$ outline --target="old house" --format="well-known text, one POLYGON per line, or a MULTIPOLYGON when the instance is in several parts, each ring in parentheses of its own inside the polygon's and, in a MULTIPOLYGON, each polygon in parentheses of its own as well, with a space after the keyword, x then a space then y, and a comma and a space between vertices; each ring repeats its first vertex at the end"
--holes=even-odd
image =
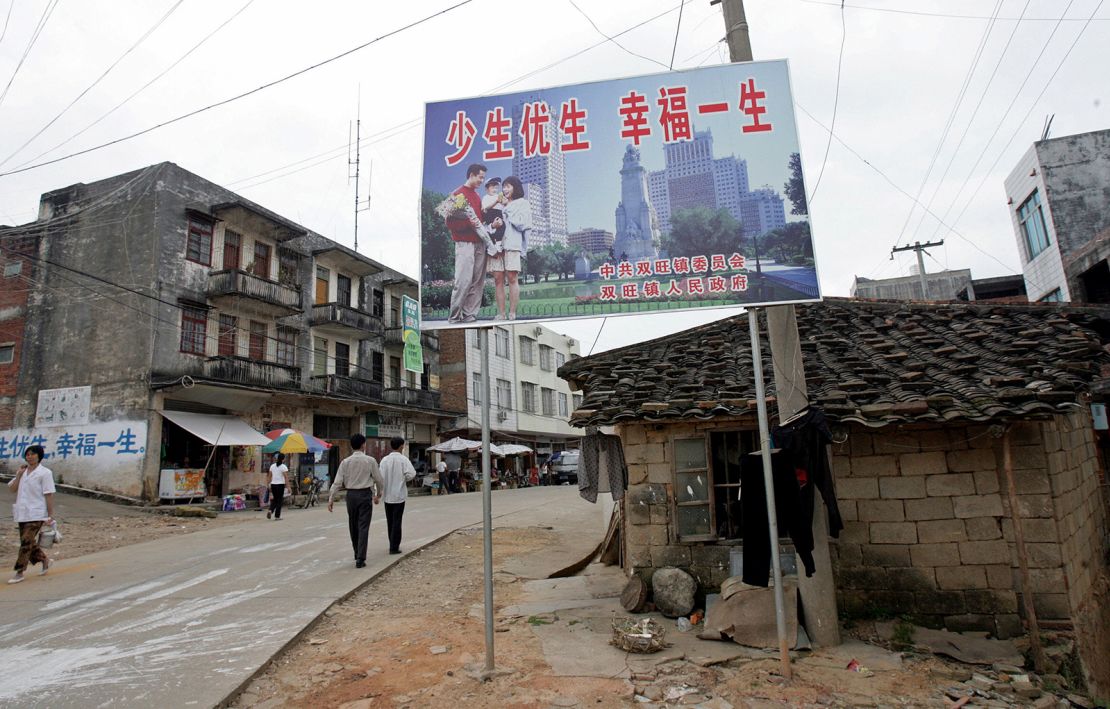
POLYGON ((442 410, 439 391, 438 336, 423 335, 424 372, 409 372, 402 367, 401 297, 419 295, 415 280, 169 162, 117 176, 44 193, 37 221, 0 230, 5 266, 5 294, 16 299, 2 337, 12 348, 11 361, 0 365, 0 470, 17 462, 28 444, 45 444, 50 468, 67 484, 153 499, 166 470, 201 469, 207 495, 254 490, 265 466, 258 446, 219 444, 228 432, 256 430, 293 427, 334 442, 334 466, 353 432, 365 432, 375 455, 385 450, 391 435, 406 435, 413 455, 436 441, 439 428, 458 414, 442 410), (26 283, 24 293, 7 287, 26 283))
MULTIPOLYGON (((986 630, 1004 638, 1022 632, 1021 584, 1013 520, 1022 526, 1035 611, 1042 620, 1091 622, 1099 611, 1096 589, 1107 573, 1106 432, 1094 430, 1090 395, 1110 373, 1110 309, 1076 305, 919 304, 832 299, 796 307, 810 402, 824 408, 835 439, 829 451, 844 531, 830 541, 839 613, 881 610, 953 629, 986 630), (1002 433, 1007 431, 1018 504, 1011 507, 1004 470, 1002 433)), ((567 363, 559 372, 584 394, 583 406, 572 414, 573 425, 614 425, 629 465, 628 489, 622 504, 623 564, 628 573, 646 575, 661 566, 679 566, 693 573, 705 590, 714 590, 729 573, 730 551, 744 544, 734 502, 742 496, 735 461, 758 446, 749 331, 743 316, 567 363)), ((764 371, 771 373, 769 348, 764 344, 764 371)))

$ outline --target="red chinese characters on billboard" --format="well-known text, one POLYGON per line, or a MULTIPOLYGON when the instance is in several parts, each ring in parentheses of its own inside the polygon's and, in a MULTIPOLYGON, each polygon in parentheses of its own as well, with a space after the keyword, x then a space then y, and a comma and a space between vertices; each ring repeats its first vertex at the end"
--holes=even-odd
POLYGON ((605 281, 647 277, 648 280, 625 283, 601 283, 598 299, 602 301, 633 300, 666 297, 720 295, 732 292, 744 292, 748 290, 747 260, 745 256, 739 253, 717 254, 643 260, 635 262, 623 261, 617 263, 605 262, 598 267, 598 276, 605 281), (668 276, 664 280, 651 277, 668 276), (677 275, 685 277, 670 277, 677 275))
MULTIPOLYGON (((652 122, 658 122, 665 143, 693 140, 693 125, 688 100, 688 86, 658 86, 655 114, 645 92, 633 90, 619 98, 616 109, 620 122, 620 137, 637 147, 653 133, 652 122)), ((575 97, 561 103, 557 120, 546 101, 533 101, 523 104, 518 127, 524 157, 545 156, 557 148, 560 152, 589 151, 592 143, 585 138, 588 128, 588 113, 575 97), (547 130, 549 124, 556 125, 561 135, 556 145, 552 143, 547 130)), ((486 112, 481 135, 487 145, 480 155, 486 160, 514 158, 513 137, 513 117, 500 105, 486 112)), ((736 110, 747 117, 748 121, 739 128, 744 133, 773 131, 775 126, 765 119, 767 92, 758 88, 755 78, 749 78, 737 86, 736 110)), ((455 151, 444 157, 447 166, 456 166, 468 158, 478 132, 475 122, 463 111, 458 111, 448 130, 445 140, 455 151)), ((695 109, 699 115, 730 112, 734 104, 728 100, 698 103, 695 109)))

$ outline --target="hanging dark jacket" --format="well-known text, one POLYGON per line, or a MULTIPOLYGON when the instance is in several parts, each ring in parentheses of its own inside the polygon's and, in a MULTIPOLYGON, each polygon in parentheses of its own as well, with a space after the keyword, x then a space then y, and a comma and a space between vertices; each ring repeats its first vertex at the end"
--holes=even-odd
POLYGON ((799 485, 800 495, 800 512, 805 521, 812 525, 815 496, 815 489, 819 490, 828 512, 828 533, 835 539, 844 527, 836 499, 834 479, 829 465, 826 446, 833 441, 826 418, 820 407, 810 406, 803 415, 785 425, 773 427, 771 435, 774 446, 781 449, 790 456, 799 485))

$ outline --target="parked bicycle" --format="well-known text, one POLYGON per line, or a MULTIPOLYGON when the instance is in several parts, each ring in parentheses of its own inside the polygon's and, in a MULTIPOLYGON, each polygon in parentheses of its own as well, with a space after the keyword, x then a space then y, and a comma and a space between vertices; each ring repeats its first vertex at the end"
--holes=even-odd
POLYGON ((310 475, 301 480, 301 488, 304 495, 304 499, 301 507, 306 508, 316 505, 319 501, 319 493, 323 486, 323 482, 320 478, 310 475))

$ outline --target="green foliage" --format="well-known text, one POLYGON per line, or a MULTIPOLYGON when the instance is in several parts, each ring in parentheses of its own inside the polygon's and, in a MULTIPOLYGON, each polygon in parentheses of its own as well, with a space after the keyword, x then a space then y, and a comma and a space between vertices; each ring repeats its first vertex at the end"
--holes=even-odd
POLYGON ((778 262, 790 265, 806 265, 806 259, 812 260, 813 254, 808 221, 789 222, 783 227, 770 231, 759 238, 759 249, 762 254, 774 256, 778 262))
POLYGON ((790 156, 788 164, 790 171, 790 177, 784 185, 785 194, 792 204, 791 214, 798 215, 808 215, 808 209, 807 200, 804 187, 799 153, 794 153, 790 156))
POLYGON ((526 622, 533 626, 552 624, 552 621, 534 615, 528 617, 526 622))
POLYGON ((892 640, 895 645, 901 647, 910 647, 913 643, 915 627, 904 618, 900 618, 895 624, 893 630, 892 640))
POLYGON ((422 258, 425 269, 424 277, 434 281, 452 281, 454 277, 454 243, 442 217, 434 209, 446 199, 447 195, 423 189, 421 197, 421 228, 422 258))
MULTIPOLYGON (((454 283, 450 281, 434 281, 423 286, 422 291, 422 306, 427 309, 445 309, 450 307, 450 298, 454 283)), ((494 302, 495 294, 495 288, 492 282, 487 279, 484 285, 483 294, 483 305, 494 302)))
POLYGON ((526 257, 526 262, 524 265, 524 271, 527 276, 531 276, 534 282, 538 282, 540 277, 550 274, 554 269, 550 255, 545 249, 535 249, 528 251, 526 257))
POLYGON ((731 254, 740 250, 742 241, 741 226, 725 209, 714 210, 703 207, 676 210, 671 217, 671 232, 663 238, 662 246, 670 257, 721 254, 731 254))

